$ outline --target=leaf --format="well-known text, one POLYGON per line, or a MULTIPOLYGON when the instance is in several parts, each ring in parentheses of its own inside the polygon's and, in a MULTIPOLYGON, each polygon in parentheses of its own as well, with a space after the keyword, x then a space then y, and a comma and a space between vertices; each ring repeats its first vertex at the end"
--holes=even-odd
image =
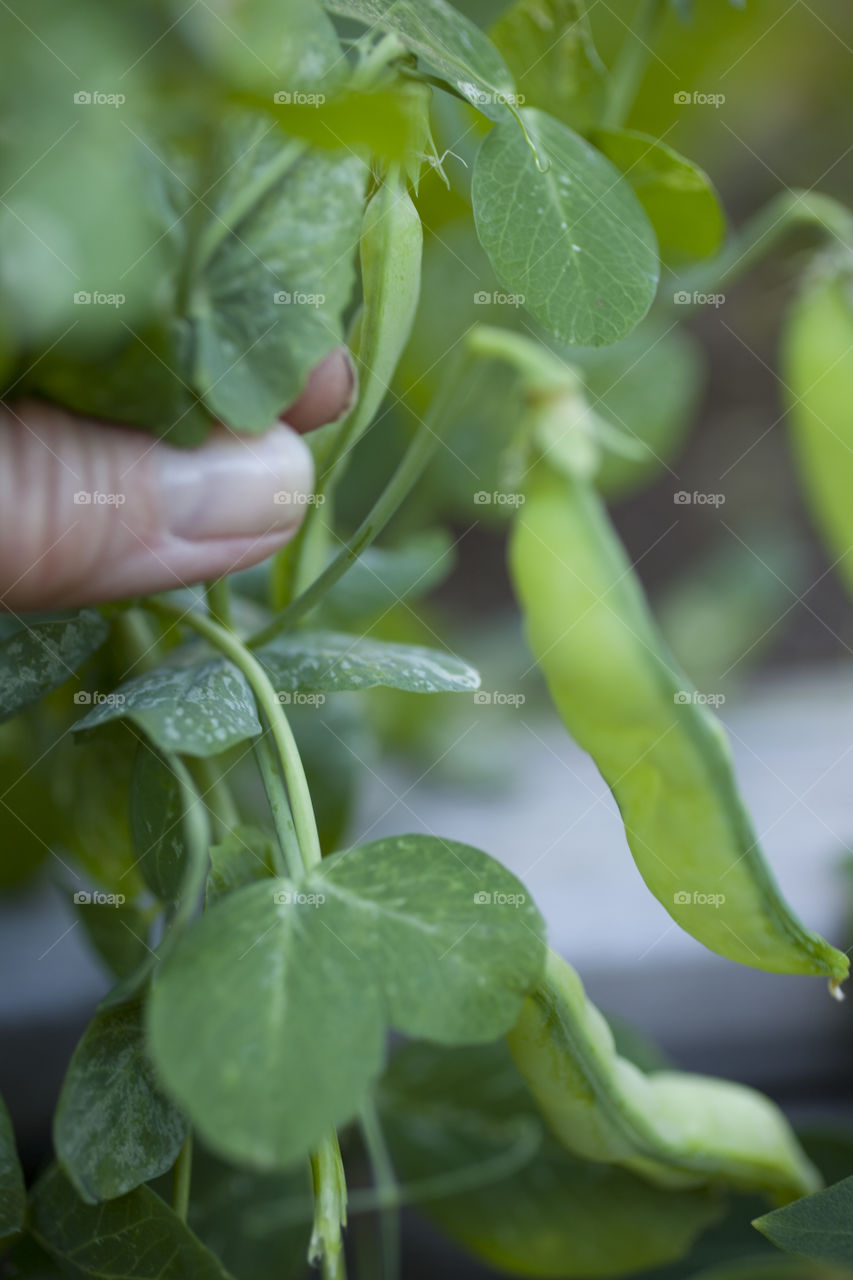
POLYGON ((17 1153, 14 1133, 10 1117, 2 1098, 0 1098, 0 1242, 23 1229, 26 1206, 26 1195, 23 1175, 17 1153))
POLYGON ((275 861, 273 840, 267 833, 253 826, 239 825, 221 842, 211 846, 209 851, 210 863, 205 893, 205 904, 207 908, 241 887, 272 876, 274 872, 275 861))
POLYGON ((853 1177, 848 1177, 823 1190, 756 1219, 753 1225, 774 1244, 784 1251, 821 1262, 853 1265, 853 1177))
POLYGON ((626 130, 598 129, 591 134, 593 143, 623 174, 634 190, 654 229, 662 258, 668 263, 675 265, 709 256, 717 251, 725 235, 725 217, 711 180, 703 170, 660 140, 642 133, 626 130))
POLYGON ((654 299, 659 269, 654 234, 639 201, 613 165, 583 139, 546 113, 526 107, 521 114, 537 149, 551 164, 543 174, 518 128, 510 121, 497 125, 484 140, 475 165, 472 194, 478 235, 504 288, 523 297, 526 308, 558 340, 577 345, 600 346, 623 338, 645 315, 654 299))
POLYGON ((73 727, 75 731, 92 729, 118 718, 131 718, 161 750, 203 757, 220 754, 238 743, 260 734, 261 728, 252 693, 243 675, 228 662, 217 658, 184 666, 164 666, 130 680, 115 689, 109 699, 98 704, 73 727))
POLYGON ((516 79, 520 101, 529 106, 541 107, 572 128, 585 133, 600 117, 605 101, 605 68, 594 47, 584 0, 516 0, 496 21, 489 33, 516 79))
POLYGON ((53 1135, 57 1158, 82 1199, 91 1204, 117 1198, 172 1168, 187 1133, 187 1124, 179 1110, 162 1094, 146 1051, 141 1003, 137 1002, 96 1014, 75 1050, 64 1081, 54 1118, 53 1135))
POLYGON ((109 632, 109 623, 95 610, 89 609, 63 620, 35 622, 31 625, 22 620, 19 628, 0 642, 0 722, 9 718, 66 682, 76 671, 103 643, 109 632))
POLYGON ((31 1201, 29 1230, 39 1244, 74 1275, 81 1274, 106 1280, 188 1280, 231 1280, 220 1264, 154 1191, 143 1186, 119 1198, 94 1207, 81 1202, 70 1183, 55 1165, 37 1183, 31 1201))
POLYGON ((226 175, 212 192, 212 206, 226 226, 222 232, 212 223, 214 249, 198 274, 189 305, 195 352, 191 380, 210 412, 236 430, 262 432, 302 392, 309 372, 343 339, 341 315, 350 298, 354 277, 354 255, 361 223, 366 171, 363 161, 354 153, 308 150, 302 143, 285 140, 263 120, 249 134, 239 130, 220 162, 226 175), (246 191, 261 193, 247 208, 246 191))
POLYGON ((628 1173, 578 1160, 563 1152, 546 1133, 530 1159, 502 1170, 496 1157, 508 1149, 520 1126, 538 1126, 528 1093, 501 1043, 473 1048, 440 1049, 424 1044, 412 1044, 396 1054, 380 1088, 381 1113, 395 1168, 415 1195, 420 1184, 430 1196, 420 1207, 437 1226, 473 1254, 499 1270, 532 1277, 583 1277, 614 1276, 678 1258, 719 1212, 719 1201, 711 1192, 661 1190, 628 1173), (445 1194, 431 1192, 430 1185, 445 1182, 445 1194))
POLYGON ((331 12, 398 35, 407 48, 416 55, 425 68, 454 87, 462 97, 490 119, 500 119, 506 112, 506 102, 515 99, 515 85, 511 74, 499 52, 485 34, 472 22, 444 0, 325 0, 325 7, 331 12))
POLYGON ((132 775, 129 802, 130 828, 137 864, 148 888, 164 903, 172 903, 179 897, 186 867, 186 851, 183 838, 182 819, 183 808, 180 787, 174 775, 162 759, 145 741, 140 741, 132 775))
POLYGON ((279 691, 309 693, 366 689, 380 685, 420 693, 464 691, 479 689, 480 677, 476 671, 454 655, 421 646, 395 644, 341 633, 301 631, 280 636, 258 650, 257 656, 279 691))
POLYGON ((816 281, 794 304, 787 319, 782 352, 782 373, 789 395, 793 448, 811 513, 832 560, 849 589, 853 591, 853 509, 849 498, 853 487, 853 422, 849 408, 853 391, 853 284, 846 275, 816 281))
POLYGON ((116 978, 122 979, 131 975, 150 954, 148 939, 150 928, 149 918, 142 909, 132 904, 124 903, 111 906, 109 910, 91 910, 91 904, 77 904, 78 915, 92 946, 116 978))
POLYGON ((691 1272, 690 1280, 853 1280, 853 1270, 817 1267, 814 1262, 776 1256, 772 1258, 745 1258, 696 1273, 691 1272))
POLYGON ((436 529, 415 536, 395 547, 383 548, 371 547, 362 553, 349 571, 327 594, 322 605, 324 615, 338 626, 373 618, 405 600, 424 596, 445 580, 454 568, 455 558, 450 537, 444 530, 436 529))
POLYGON ((299 885, 280 879, 239 889, 206 913, 171 953, 155 979, 149 1009, 150 1049, 164 1081, 210 1147, 224 1156, 260 1168, 283 1167, 305 1156, 328 1129, 350 1120, 383 1063, 386 1026, 442 1040, 491 1040, 510 1027, 543 962, 542 920, 515 877, 483 853, 463 845, 422 835, 382 840, 327 860, 299 885), (216 1000, 199 1000, 199 990, 217 991, 216 1000))

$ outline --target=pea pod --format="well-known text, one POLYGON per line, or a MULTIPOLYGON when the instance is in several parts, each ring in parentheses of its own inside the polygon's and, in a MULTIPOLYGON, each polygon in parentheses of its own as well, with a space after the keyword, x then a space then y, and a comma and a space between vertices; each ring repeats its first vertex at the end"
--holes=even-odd
POLYGON ((540 461, 531 471, 511 539, 511 573, 525 614, 528 637, 560 714, 576 741, 591 754, 620 807, 630 848, 646 884, 680 926, 712 950, 737 961, 774 972, 827 975, 835 985, 847 976, 849 960, 798 921, 784 900, 761 853, 752 823, 736 786, 728 743, 722 726, 707 706, 698 702, 691 685, 666 650, 631 565, 591 484, 566 473, 557 474, 540 461))
POLYGON ((792 397, 791 410, 792 437, 799 469, 816 523, 849 589, 853 592, 853 415, 850 408, 853 397, 853 287, 849 278, 838 276, 817 280, 795 303, 788 319, 782 355, 783 375, 792 397))
POLYGON ((659 1185, 675 1188, 720 1182, 745 1190, 758 1190, 783 1203, 819 1188, 820 1178, 803 1153, 781 1112, 762 1094, 733 1082, 671 1071, 644 1072, 617 1054, 609 1027, 599 1011, 587 999, 579 976, 551 951, 540 986, 525 1002, 520 1019, 507 1039, 515 1062, 551 1129, 567 1149, 592 1161, 621 1165, 659 1185))

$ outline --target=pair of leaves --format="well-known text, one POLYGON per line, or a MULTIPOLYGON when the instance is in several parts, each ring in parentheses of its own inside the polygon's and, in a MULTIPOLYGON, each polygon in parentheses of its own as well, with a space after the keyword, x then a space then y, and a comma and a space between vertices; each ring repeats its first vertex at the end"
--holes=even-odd
POLYGON ((541 1277, 612 1276, 674 1260, 685 1252, 697 1235, 719 1216, 720 1201, 708 1190, 662 1190, 621 1169, 582 1162, 561 1149, 553 1138, 542 1132, 529 1096, 503 1045, 447 1049, 418 1044, 397 1053, 381 1086, 380 1101, 386 1136, 398 1175, 430 1197, 421 1207, 439 1228, 487 1263, 511 1274, 541 1277), (523 1153, 520 1134, 531 1127, 541 1135, 539 1145, 523 1153), (513 1162, 513 1145, 521 1158, 513 1162))
POLYGON ((5 635, 0 642, 0 722, 9 718, 65 683, 104 642, 109 632, 109 624, 97 610, 87 609, 66 619, 48 620, 22 624, 5 635))
MULTIPOLYGON (((119 685, 111 702, 101 702, 75 728, 91 729, 127 715, 163 750, 198 756, 217 755, 240 742, 261 733, 254 697, 244 676, 226 659, 216 658, 193 661, 194 649, 178 655, 183 664, 159 668, 119 685)), ((480 685, 476 671, 454 656, 422 647, 396 645, 334 632, 298 632, 276 638, 255 653, 278 691, 284 696, 358 690, 381 685, 420 693, 474 690, 480 685)))
POLYGON ((424 835, 385 839, 327 860, 299 884, 280 878, 246 886, 215 905, 176 946, 155 978, 149 1010, 150 1049, 161 1077, 213 1151, 260 1168, 284 1167, 304 1156, 330 1128, 350 1119, 382 1065, 387 1027, 445 1042, 477 1042, 495 1038, 513 1025, 523 997, 539 975, 544 956, 541 919, 516 878, 479 850, 424 835))

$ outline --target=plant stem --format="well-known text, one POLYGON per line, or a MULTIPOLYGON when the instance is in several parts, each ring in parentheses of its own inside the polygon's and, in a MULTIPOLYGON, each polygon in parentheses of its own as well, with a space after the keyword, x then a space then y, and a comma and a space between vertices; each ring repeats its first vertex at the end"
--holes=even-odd
POLYGON ((184 1142, 179 1153, 174 1167, 173 1178, 173 1205, 174 1211, 181 1221, 186 1222, 189 1204, 192 1166, 193 1140, 191 1131, 184 1142))
POLYGON ((210 616, 224 627, 231 629, 233 625, 229 587, 227 578, 219 578, 206 584, 205 593, 206 602, 210 616))
POLYGON ((337 1136, 333 1131, 320 1145, 311 1158, 311 1166, 315 1197, 314 1221, 308 1255, 310 1263, 321 1262, 323 1280, 346 1280, 346 1268, 342 1239, 342 1228, 347 1222, 347 1191, 344 1170, 337 1136))
POLYGON ((379 1211, 382 1261, 382 1280, 400 1280, 400 1214, 397 1208, 391 1207, 398 1194, 398 1186, 395 1172, 373 1100, 369 1099, 363 1104, 360 1115, 360 1127, 372 1170, 373 1182, 382 1206, 379 1211))
POLYGON ((467 367, 467 357, 463 357, 432 404, 426 418, 421 422, 394 474, 368 514, 328 566, 308 588, 247 642, 249 648, 255 648, 268 642, 282 630, 291 626, 314 608, 386 526, 419 479, 441 439, 440 424, 459 393, 462 377, 462 367, 467 367))
MULTIPOLYGON (((794 229, 800 227, 815 227, 841 243, 848 250, 853 249, 853 217, 849 210, 831 197, 808 191, 786 191, 777 196, 755 214, 732 236, 719 254, 709 263, 700 265, 674 281, 674 294, 702 295, 734 280, 767 254, 794 229)), ((692 303, 680 303, 678 307, 696 305, 692 303)))
POLYGON ((287 785, 297 837, 306 869, 320 864, 321 856, 319 838, 307 781, 294 737, 277 695, 264 669, 240 638, 213 620, 195 611, 184 611, 157 599, 146 601, 145 607, 163 619, 177 625, 183 623, 195 630, 232 662, 243 673, 253 692, 260 709, 269 723, 287 785))
POLYGON ((664 0, 640 0, 631 28, 627 31, 612 68, 609 79, 609 95, 602 122, 605 128, 618 128, 622 126, 630 113, 643 80, 652 51, 651 45, 658 22, 662 14, 664 0))
POLYGON ((297 879, 303 870, 303 863, 290 807, 273 746, 268 731, 255 740, 253 747, 275 827, 279 854, 276 869, 279 873, 297 879))

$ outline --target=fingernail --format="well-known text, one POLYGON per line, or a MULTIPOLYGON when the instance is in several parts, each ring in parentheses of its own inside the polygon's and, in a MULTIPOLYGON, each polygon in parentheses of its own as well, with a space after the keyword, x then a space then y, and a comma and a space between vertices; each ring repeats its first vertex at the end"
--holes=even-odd
POLYGON ((358 395, 358 370, 347 347, 341 346, 334 349, 311 373, 303 393, 283 414, 281 420, 303 434, 345 417, 351 410, 358 395))
POLYGON ((296 433, 278 423, 261 436, 236 436, 221 430, 197 450, 179 450, 166 446, 156 451, 160 456, 160 495, 163 519, 172 533, 187 540, 250 536, 292 528, 300 521, 313 488, 313 461, 309 450, 296 433))

